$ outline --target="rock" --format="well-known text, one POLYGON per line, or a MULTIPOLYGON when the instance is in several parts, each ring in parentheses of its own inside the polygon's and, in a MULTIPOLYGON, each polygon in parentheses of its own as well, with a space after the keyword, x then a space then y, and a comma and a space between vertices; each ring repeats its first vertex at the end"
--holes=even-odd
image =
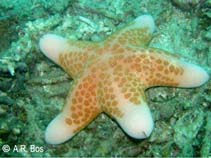
POLYGON ((195 8, 200 2, 200 0, 172 0, 172 3, 179 8, 185 10, 190 10, 195 8))

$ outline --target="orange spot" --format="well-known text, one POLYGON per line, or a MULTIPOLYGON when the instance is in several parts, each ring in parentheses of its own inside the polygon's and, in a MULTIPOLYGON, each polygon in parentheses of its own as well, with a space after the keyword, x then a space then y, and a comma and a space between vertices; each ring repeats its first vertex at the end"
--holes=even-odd
POLYGON ((164 72, 166 73, 164 74, 166 74, 170 73, 169 72, 166 68, 164 72))
POLYGON ((89 108, 85 108, 85 110, 83 110, 87 113, 90 113, 90 109, 89 108))
POLYGON ((160 73, 156 73, 156 75, 158 78, 162 76, 161 75, 160 73))
POLYGON ((79 94, 79 92, 77 90, 75 93, 76 98, 79 94))
POLYGON ((82 116, 83 114, 80 110, 78 113, 79 116, 82 116))
POLYGON ((182 75, 184 71, 184 69, 182 68, 180 68, 180 75, 182 75))
POLYGON ((161 59, 157 59, 156 62, 157 64, 161 64, 162 62, 162 60, 161 59))
POLYGON ((138 57, 136 57, 135 60, 136 63, 140 63, 141 61, 142 60, 138 57))
POLYGON ((117 101, 114 100, 112 103, 112 106, 116 106, 118 104, 117 101))
POLYGON ((82 105, 80 103, 77 107, 78 109, 82 109, 82 105))
POLYGON ((148 59, 146 59, 142 62, 145 64, 149 64, 150 62, 150 60, 148 59))
POLYGON ((80 94, 83 95, 85 94, 85 91, 83 90, 81 90, 80 94))
POLYGON ((75 119, 72 121, 76 124, 80 124, 80 120, 75 119))
POLYGON ((85 89, 88 88, 89 84, 90 83, 86 82, 83 84, 83 86, 85 89))
POLYGON ((116 45, 113 45, 112 49, 116 49, 120 48, 120 45, 118 44, 114 44, 116 45))
POLYGON ((72 100, 73 105, 74 104, 78 103, 77 102, 77 101, 74 97, 72 100))
POLYGON ((89 101, 85 100, 84 103, 85 106, 89 106, 90 105, 89 101))
POLYGON ((127 93, 123 96, 127 99, 131 96, 131 93, 127 93))
POLYGON ((82 97, 78 97, 79 104, 80 103, 84 100, 83 99, 82 97))
POLYGON ((110 97, 112 100, 116 97, 115 96, 114 94, 111 94, 110 97))
POLYGON ((130 100, 131 102, 135 104, 139 104, 140 102, 138 98, 136 97, 132 97, 130 100))
POLYGON ((107 93, 105 97, 108 99, 109 97, 109 93, 107 93))
POLYGON ((92 112, 90 111, 86 113, 85 114, 85 118, 87 118, 87 120, 90 116, 90 112, 92 112))
POLYGON ((175 71, 175 75, 178 75, 179 73, 179 68, 176 68, 175 71))
POLYGON ((75 106, 71 106, 70 110, 71 109, 73 111, 77 110, 76 109, 75 106))
POLYGON ((90 97, 90 93, 86 93, 85 97, 88 98, 90 97))
POLYGON ((70 118, 66 118, 65 120, 66 124, 71 125, 72 125, 72 120, 70 118))
POLYGON ((76 113, 72 113, 71 117, 74 119, 76 119, 78 117, 76 113))
MULTIPOLYGON (((155 57, 151 55, 150 58, 152 61, 153 59, 154 61, 155 57)), ((149 53, 152 53, 151 49, 150 51, 149 49, 149 53)))
POLYGON ((140 57, 142 58, 146 58, 146 55, 145 54, 141 54, 140 57))
POLYGON ((157 68, 160 72, 161 71, 163 70, 163 66, 162 65, 158 65, 157 68))
POLYGON ((91 72, 94 73, 97 71, 97 68, 95 67, 91 69, 91 72))
POLYGON ((168 61, 164 61, 164 65, 167 65, 165 66, 169 65, 169 62, 168 61))
POLYGON ((118 53, 124 53, 124 49, 123 48, 119 48, 115 51, 118 53))
POLYGON ((80 120, 83 122, 87 121, 86 120, 86 118, 84 117, 80 120))
POLYGON ((169 68, 170 72, 173 72, 175 68, 174 68, 173 64, 172 66, 171 64, 169 68))

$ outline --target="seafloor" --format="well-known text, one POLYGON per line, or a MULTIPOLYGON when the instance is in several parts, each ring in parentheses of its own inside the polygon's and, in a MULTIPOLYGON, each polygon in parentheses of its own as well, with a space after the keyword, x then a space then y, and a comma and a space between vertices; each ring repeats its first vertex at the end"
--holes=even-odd
POLYGON ((5 0, 1 0, 0 5, 0 127, 0 157, 13 156, 101 156, 140 156, 138 157, 146 156, 150 157, 173 156, 181 157, 188 156, 201 156, 206 157, 211 156, 211 81, 198 88, 188 89, 160 87, 147 90, 147 98, 155 123, 155 128, 152 134, 148 139, 140 140, 136 140, 128 137, 114 121, 104 114, 100 116, 72 139, 61 145, 48 145, 44 140, 44 135, 45 129, 49 122, 59 112, 62 107, 69 88, 71 85, 71 80, 63 70, 44 56, 38 48, 38 42, 40 37, 46 33, 55 33, 73 39, 93 41, 103 40, 115 30, 143 14, 151 14, 154 18, 157 26, 155 35, 149 46, 165 49, 179 55, 189 62, 196 63, 204 68, 210 75, 211 71, 211 0, 114 0, 5 0), (15 145, 20 149, 20 145, 26 145, 28 152, 14 150, 15 145), (38 150, 30 152, 30 145, 36 145, 38 150), (10 145, 10 151, 3 152, 7 146, 4 145, 10 145))

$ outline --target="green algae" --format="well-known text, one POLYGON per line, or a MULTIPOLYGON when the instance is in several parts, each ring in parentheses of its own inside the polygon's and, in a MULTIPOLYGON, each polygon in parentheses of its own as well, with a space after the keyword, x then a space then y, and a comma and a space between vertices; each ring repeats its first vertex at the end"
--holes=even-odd
POLYGON ((63 144, 55 146, 46 144, 44 140, 44 131, 50 120, 61 110, 71 84, 71 79, 64 73, 62 69, 47 59, 40 51, 38 47, 39 38, 44 34, 49 32, 59 34, 72 39, 95 41, 104 39, 119 27, 123 26, 128 22, 145 13, 150 14, 154 17, 157 26, 155 36, 149 46, 165 49, 176 54, 181 55, 184 59, 201 65, 210 73, 211 60, 210 33, 211 35, 210 22, 210 2, 209 0, 199 6, 196 2, 189 4, 187 1, 176 1, 184 5, 199 8, 194 11, 181 9, 180 5, 168 1, 144 0, 136 0, 128 1, 124 0, 112 1, 113 0, 99 1, 94 0, 64 1, 60 0, 58 5, 54 0, 50 1, 41 0, 33 1, 16 1, 9 2, 5 0, 0 4, 0 34, 6 36, 10 36, 10 30, 15 37, 14 39, 4 39, 5 46, 0 53, 0 147, 6 144, 11 146, 24 144, 29 147, 32 144, 43 147, 45 152, 11 152, 6 153, 0 152, 0 156, 23 156, 27 157, 32 156, 107 156, 137 156, 141 157, 146 156, 181 156, 211 156, 210 135, 211 131, 210 124, 211 120, 210 116, 211 104, 211 82, 196 89, 163 88, 152 88, 147 91, 148 102, 152 112, 155 123, 155 128, 150 138, 143 140, 135 140, 127 136, 114 121, 104 114, 100 116, 82 131, 69 141, 63 144), (14 29, 8 27, 15 18, 18 21, 16 25, 19 31, 17 35, 14 29), (30 11, 36 11, 33 15, 30 11))

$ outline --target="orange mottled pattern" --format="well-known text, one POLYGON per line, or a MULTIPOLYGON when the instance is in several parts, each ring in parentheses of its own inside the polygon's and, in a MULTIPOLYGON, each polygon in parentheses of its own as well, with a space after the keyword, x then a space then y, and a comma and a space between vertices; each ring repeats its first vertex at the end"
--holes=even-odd
POLYGON ((132 23, 130 24, 124 28, 117 31, 115 33, 108 37, 106 41, 105 42, 105 46, 108 46, 112 48, 110 49, 115 49, 115 47, 127 47, 128 45, 129 44, 133 46, 146 46, 152 38, 151 34, 149 34, 148 29, 144 28, 140 29, 141 28, 137 28, 131 29, 130 26, 134 24, 132 23))
POLYGON ((59 59, 60 64, 64 69, 68 73, 76 80, 73 86, 73 90, 67 100, 66 106, 68 106, 69 112, 69 117, 66 118, 66 123, 72 127, 74 127, 74 131, 76 132, 83 128, 99 114, 103 111, 113 117, 123 117, 124 113, 121 109, 122 99, 127 101, 136 105, 140 105, 142 100, 145 100, 144 90, 149 87, 154 86, 160 86, 164 85, 171 86, 178 86, 178 77, 182 75, 184 71, 181 64, 178 64, 178 58, 161 50, 150 48, 142 48, 137 46, 142 44, 144 45, 150 40, 150 36, 146 34, 139 38, 139 34, 144 34, 143 30, 134 29, 134 30, 123 29, 102 42, 92 44, 89 42, 70 42, 70 50, 60 54, 59 59))
MULTIPOLYGON (((145 50, 138 51, 134 51, 134 53, 128 53, 112 56, 114 57, 109 60, 110 65, 114 71, 114 75, 118 75, 118 79, 119 81, 121 77, 122 83, 124 83, 124 81, 129 81, 133 80, 134 85, 138 84, 139 86, 137 87, 147 88, 153 86, 176 86, 180 83, 179 82, 177 78, 182 75, 184 70, 183 71, 182 65, 178 63, 178 58, 170 54, 168 54, 159 50, 153 49, 143 49, 145 50), (126 76, 128 76, 127 78, 126 80, 126 76)), ((129 50, 131 49, 127 50, 125 51, 131 51, 129 50)))
POLYGON ((76 132, 83 128, 84 127, 98 115, 101 111, 100 107, 98 105, 96 96, 97 94, 97 84, 95 81, 95 76, 91 76, 89 75, 79 80, 75 85, 75 89, 71 92, 70 97, 67 98, 67 102, 69 113, 69 117, 66 118, 66 123, 71 126, 72 125, 75 127, 74 132, 76 132))

